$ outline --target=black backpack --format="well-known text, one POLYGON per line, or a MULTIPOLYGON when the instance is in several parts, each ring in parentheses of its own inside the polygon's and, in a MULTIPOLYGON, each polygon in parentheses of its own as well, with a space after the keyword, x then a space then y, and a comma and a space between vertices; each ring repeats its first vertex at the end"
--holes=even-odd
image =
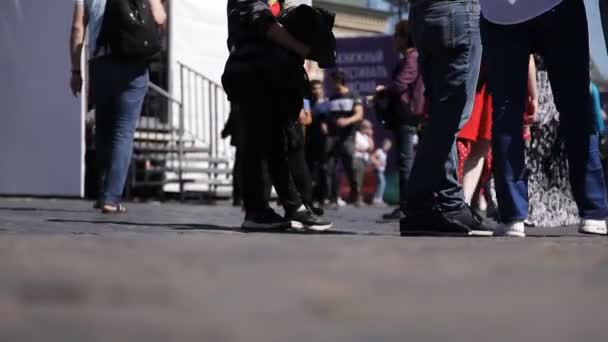
POLYGON ((158 28, 153 16, 149 0, 107 0, 102 27, 98 41, 98 48, 109 48, 112 55, 131 60, 149 60, 158 54, 162 48, 160 36, 158 28))

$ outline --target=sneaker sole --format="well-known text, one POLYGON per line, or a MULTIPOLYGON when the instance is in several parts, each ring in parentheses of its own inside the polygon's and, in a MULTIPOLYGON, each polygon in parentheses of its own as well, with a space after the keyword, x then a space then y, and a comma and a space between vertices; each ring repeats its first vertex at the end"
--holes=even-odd
POLYGON ((598 230, 590 229, 585 229, 579 228, 578 232, 582 234, 589 235, 607 235, 608 233, 607 231, 602 229, 598 230))
POLYGON ((328 225, 319 225, 309 226, 297 221, 291 221, 291 228, 300 231, 304 231, 308 230, 316 232, 321 232, 329 230, 333 227, 333 223, 328 225))
POLYGON ((468 237, 472 236, 470 232, 440 232, 433 230, 410 230, 406 231, 399 232, 402 237, 410 236, 411 237, 422 237, 426 236, 439 237, 468 237))
POLYGON ((521 238, 525 238, 526 236, 527 235, 523 232, 510 232, 501 234, 494 233, 493 237, 504 237, 521 238))
POLYGON ((246 221, 242 226, 242 229, 247 230, 265 231, 278 230, 286 229, 290 228, 289 222, 285 222, 273 224, 262 224, 250 221, 246 221))
POLYGON ((492 231, 484 231, 472 230, 470 234, 470 236, 486 237, 490 237, 494 235, 494 232, 492 231))

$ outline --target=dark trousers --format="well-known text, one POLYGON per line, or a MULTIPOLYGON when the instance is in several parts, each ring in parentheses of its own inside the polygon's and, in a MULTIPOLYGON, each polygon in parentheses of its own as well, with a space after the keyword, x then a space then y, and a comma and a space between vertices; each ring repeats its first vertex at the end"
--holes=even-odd
POLYGON ((286 128, 288 141, 288 147, 287 156, 291 177, 304 203, 311 205, 313 201, 313 182, 310 170, 306 160, 304 129, 302 125, 296 122, 290 122, 286 128))
POLYGON ((415 155, 415 145, 414 145, 417 133, 417 129, 416 127, 403 124, 393 129, 394 137, 396 142, 396 146, 398 158, 399 186, 400 202, 400 207, 405 213, 407 201, 408 186, 412 168, 414 163, 415 155))
POLYGON ((269 200, 267 189, 274 185, 280 200, 287 211, 296 209, 302 205, 302 200, 291 179, 287 156, 287 140, 284 129, 287 121, 296 118, 302 107, 302 96, 293 96, 281 94, 264 100, 264 96, 253 96, 239 101, 243 126, 241 151, 242 155, 242 185, 245 210, 249 213, 267 209, 269 200))
POLYGON ((351 190, 351 200, 358 200, 360 186, 357 180, 354 160, 355 144, 355 140, 354 136, 326 136, 325 146, 324 161, 322 167, 322 171, 324 182, 322 193, 323 199, 328 199, 333 203, 337 202, 338 198, 340 184, 337 175, 337 161, 341 160, 345 172, 348 179, 351 190))
POLYGON ((92 101, 95 107, 95 138, 97 158, 97 173, 99 185, 99 200, 105 204, 116 205, 122 198, 132 156, 134 135, 141 112, 145 96, 148 90, 149 75, 146 63, 126 61, 107 56, 94 59, 90 65, 91 87, 92 101))
POLYGON ((529 55, 533 52, 539 52, 544 58, 555 98, 555 103, 560 114, 561 133, 565 140, 572 190, 582 218, 602 219, 608 216, 608 206, 599 149, 599 138, 595 128, 594 117, 591 110, 589 64, 589 45, 587 23, 583 2, 576 0, 565 0, 560 5, 539 17, 521 24, 505 26, 482 21, 483 36, 489 72, 490 89, 493 95, 493 157, 495 165, 495 179, 500 215, 502 221, 524 220, 528 214, 528 193, 524 151, 525 147, 522 134, 524 113, 526 105, 529 55))
POLYGON ((464 195, 457 176, 457 166, 456 135, 469 118, 472 111, 482 52, 479 24, 480 7, 477 0, 460 0, 456 1, 433 1, 419 2, 413 5, 410 16, 415 44, 419 52, 419 64, 426 86, 429 114, 429 121, 419 145, 411 174, 407 196, 407 211, 416 213, 426 211, 436 204, 442 209, 449 212, 459 210, 465 206, 464 195))
POLYGON ((240 204, 243 196, 242 183, 243 174, 242 169, 242 152, 241 148, 237 145, 236 147, 235 160, 233 168, 233 204, 240 204))
POLYGON ((311 137, 309 136, 305 144, 306 156, 306 160, 312 180, 313 188, 313 201, 321 202, 324 199, 323 194, 324 183, 322 167, 324 159, 325 137, 323 136, 315 136, 311 137))

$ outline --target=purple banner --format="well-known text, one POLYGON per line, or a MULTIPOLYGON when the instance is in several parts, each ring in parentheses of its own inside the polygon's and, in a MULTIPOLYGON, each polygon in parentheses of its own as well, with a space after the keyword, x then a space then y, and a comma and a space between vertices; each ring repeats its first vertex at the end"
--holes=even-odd
MULTIPOLYGON (((343 38, 337 40, 337 69, 345 74, 348 87, 353 91, 364 97, 375 94, 376 85, 385 85, 391 79, 392 73, 398 62, 399 57, 394 47, 393 38, 389 36, 373 36, 375 37, 343 38)), ((327 76, 331 75, 332 70, 329 70, 325 77, 325 85, 330 95, 333 90, 331 86, 331 78, 327 76)))

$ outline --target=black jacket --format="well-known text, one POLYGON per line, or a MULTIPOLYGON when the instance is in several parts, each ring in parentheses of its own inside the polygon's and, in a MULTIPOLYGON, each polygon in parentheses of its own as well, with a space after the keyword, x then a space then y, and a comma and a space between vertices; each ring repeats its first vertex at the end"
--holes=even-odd
MULTIPOLYGON (((279 46, 268 39, 266 35, 270 25, 276 20, 272 14, 266 0, 228 0, 228 46, 230 53, 222 78, 222 82, 230 100, 238 102, 243 97, 267 96, 269 92, 277 93, 286 92, 292 94, 297 93, 303 97, 307 97, 308 85, 308 79, 303 67, 304 60, 292 52, 279 46)), ((333 22, 333 15, 305 6, 300 6, 282 14, 280 20, 286 29, 296 37, 312 47, 313 56, 322 56, 325 60, 329 54, 335 59, 335 38, 332 52, 320 52, 325 50, 317 47, 321 45, 331 45, 333 22), (314 31, 325 38, 314 40, 314 31), (326 24, 328 16, 332 18, 330 25, 326 24), (330 38, 327 32, 332 33, 330 38), (323 34, 318 33, 327 31, 323 34)))
POLYGON ((335 14, 320 8, 314 8, 304 5, 302 5, 282 12, 279 21, 294 37, 312 48, 312 52, 308 59, 318 62, 321 68, 333 68, 336 64, 336 39, 333 33, 333 29, 335 22, 335 14))

